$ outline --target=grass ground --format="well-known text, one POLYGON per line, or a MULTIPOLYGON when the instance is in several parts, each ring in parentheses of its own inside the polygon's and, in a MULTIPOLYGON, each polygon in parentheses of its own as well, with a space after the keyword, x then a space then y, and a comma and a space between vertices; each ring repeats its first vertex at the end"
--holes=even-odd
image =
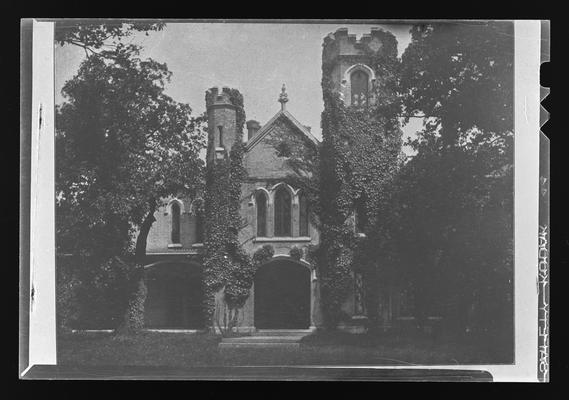
POLYGON ((445 365, 472 364, 508 363, 506 354, 500 356, 486 346, 479 346, 466 342, 438 342, 429 337, 405 336, 389 334, 361 335, 352 335, 338 332, 313 334, 302 339, 299 350, 266 348, 254 349, 235 349, 219 351, 217 346, 221 337, 204 333, 170 333, 146 332, 135 336, 123 337, 107 333, 74 333, 60 336, 58 342, 58 365, 102 365, 187 367, 245 365, 253 366, 266 365, 445 365))

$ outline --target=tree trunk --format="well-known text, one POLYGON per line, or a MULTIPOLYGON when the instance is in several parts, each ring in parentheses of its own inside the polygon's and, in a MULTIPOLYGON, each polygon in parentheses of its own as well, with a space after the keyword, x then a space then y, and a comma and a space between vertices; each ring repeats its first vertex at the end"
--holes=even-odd
POLYGON ((148 213, 141 226, 139 234, 137 238, 135 253, 135 258, 136 262, 140 264, 144 263, 146 255, 147 239, 150 229, 152 225, 156 220, 154 215, 156 208, 155 204, 152 202, 148 213))
POLYGON ((150 210, 143 222, 137 239, 134 258, 134 270, 131 278, 129 300, 122 323, 118 328, 119 334, 130 334, 138 332, 144 328, 144 306, 147 294, 147 289, 144 274, 143 266, 145 262, 147 238, 151 227, 154 221, 155 203, 151 202, 150 210))

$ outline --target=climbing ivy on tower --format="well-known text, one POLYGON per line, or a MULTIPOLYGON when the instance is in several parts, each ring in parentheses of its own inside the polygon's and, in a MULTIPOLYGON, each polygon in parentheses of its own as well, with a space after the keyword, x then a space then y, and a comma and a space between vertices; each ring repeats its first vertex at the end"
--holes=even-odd
MULTIPOLYGON (((206 175, 205 206, 204 269, 204 310, 207 318, 210 322, 215 312, 215 294, 224 288, 223 298, 227 306, 231 309, 237 309, 242 307, 249 294, 249 290, 252 283, 253 263, 242 247, 238 237, 242 224, 240 213, 241 190, 242 184, 247 175, 243 163, 243 156, 245 148, 243 141, 243 127, 245 123, 245 114, 243 106, 243 97, 236 89, 223 88, 224 93, 228 95, 230 102, 236 109, 236 130, 234 143, 228 156, 210 161, 207 166, 206 175)), ((207 91, 206 96, 206 106, 210 106, 214 100, 212 91, 207 91)), ((212 136, 208 144, 208 155, 214 145, 212 136)))
MULTIPOLYGON (((398 124, 398 101, 394 90, 397 83, 398 62, 395 38, 390 33, 382 32, 382 45, 377 52, 364 45, 364 54, 368 56, 366 62, 376 73, 376 84, 372 90, 375 102, 364 107, 346 107, 331 76, 337 60, 326 56, 332 43, 325 42, 323 51, 322 82, 324 109, 321 122, 323 139, 320 157, 320 246, 312 252, 311 257, 316 262, 320 277, 324 325, 332 329, 344 316, 340 308, 353 287, 352 271, 360 271, 369 286, 377 282, 377 266, 366 255, 366 238, 356 235, 354 229, 354 210, 361 204, 361 215, 367 222, 363 232, 367 235, 375 230, 378 222, 378 212, 384 197, 384 189, 394 173, 401 150, 401 131, 398 124)), ((361 62, 361 57, 354 57, 353 64, 361 62)), ((370 317, 377 315, 372 311, 370 317)))

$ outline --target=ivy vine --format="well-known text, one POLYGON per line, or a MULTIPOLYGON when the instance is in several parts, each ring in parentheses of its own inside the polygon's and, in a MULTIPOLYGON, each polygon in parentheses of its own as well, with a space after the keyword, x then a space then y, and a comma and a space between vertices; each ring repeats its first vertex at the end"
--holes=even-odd
MULTIPOLYGON (((332 79, 332 72, 337 60, 324 57, 322 83, 324 102, 324 110, 322 114, 322 143, 320 159, 320 246, 310 249, 308 257, 316 263, 321 280, 322 308, 326 327, 335 327, 343 315, 341 307, 352 288, 352 271, 358 269, 369 282, 375 275, 376 265, 366 255, 366 239, 355 236, 352 215, 358 201, 363 201, 364 218, 368 221, 364 233, 368 234, 374 231, 378 222, 378 215, 385 193, 384 188, 394 174, 401 149, 401 131, 398 124, 398 103, 395 87, 397 81, 398 63, 395 38, 387 32, 381 32, 382 45, 378 51, 367 48, 363 51, 368 57, 368 63, 376 75, 376 84, 373 90, 377 102, 364 108, 346 107, 341 99, 332 79)), ((326 46, 333 46, 334 42, 326 42, 324 46, 324 54, 329 50, 326 46)), ((354 63, 362 61, 354 58, 354 63)))
MULTIPOLYGON (((242 307, 249 296, 256 269, 273 256, 274 252, 271 246, 263 246, 252 258, 245 252, 238 236, 243 223, 240 212, 242 184, 247 177, 246 170, 243 165, 245 146, 242 139, 245 120, 242 95, 236 89, 223 88, 224 93, 228 95, 230 101, 236 109, 236 134, 233 146, 228 157, 216 160, 207 166, 205 200, 204 277, 204 305, 206 317, 212 319, 215 309, 215 294, 223 288, 224 292, 223 298, 229 309, 238 309, 242 307)), ((206 94, 206 103, 209 107, 213 101, 213 93, 209 90, 206 94)), ((213 146, 211 139, 208 146, 213 146)))

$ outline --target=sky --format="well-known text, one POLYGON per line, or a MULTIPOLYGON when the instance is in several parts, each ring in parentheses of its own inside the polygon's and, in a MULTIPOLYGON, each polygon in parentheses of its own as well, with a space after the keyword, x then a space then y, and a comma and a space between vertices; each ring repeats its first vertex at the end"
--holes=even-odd
MULTIPOLYGON (((397 39, 399 57, 410 42, 409 25, 330 24, 238 23, 169 23, 163 31, 151 33, 147 36, 142 33, 134 34, 128 41, 143 46, 142 57, 149 57, 161 62, 165 62, 172 73, 172 78, 166 89, 166 93, 177 101, 190 104, 196 117, 205 110, 205 92, 208 88, 228 86, 239 90, 243 95, 247 120, 254 119, 264 125, 281 107, 277 101, 282 85, 286 84, 289 101, 286 108, 303 124, 310 126, 314 135, 321 140, 320 118, 323 107, 321 84, 321 59, 323 37, 339 28, 348 28, 350 34, 355 34, 359 37, 364 33, 369 33, 372 27, 378 27, 393 33, 397 39)), ((66 81, 73 77, 84 57, 83 49, 70 45, 61 46, 56 45, 56 103, 65 101, 61 94, 61 89, 66 81)), ((404 136, 411 136, 423 127, 420 120, 414 120, 403 128, 404 136)))

